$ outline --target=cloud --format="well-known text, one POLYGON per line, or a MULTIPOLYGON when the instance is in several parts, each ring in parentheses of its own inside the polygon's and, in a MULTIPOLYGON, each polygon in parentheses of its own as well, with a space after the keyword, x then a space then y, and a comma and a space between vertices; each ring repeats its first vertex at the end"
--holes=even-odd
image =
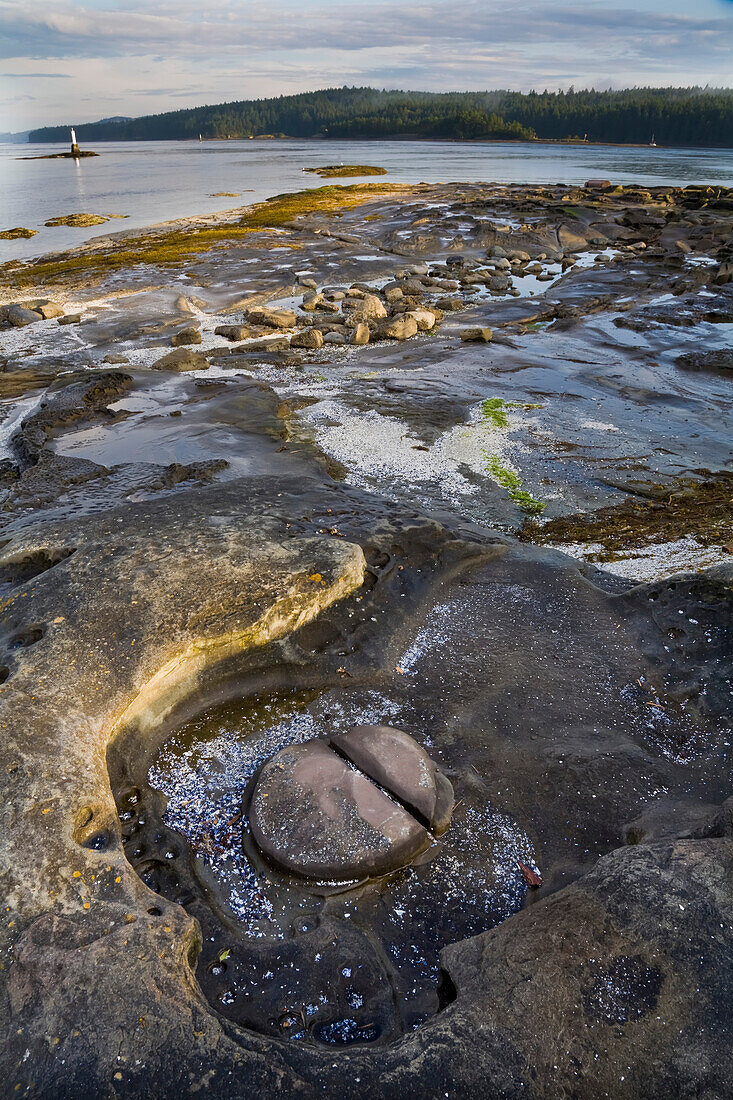
POLYGON ((692 15, 680 12, 552 0, 455 0, 448 6, 444 0, 375 0, 370 4, 341 4, 338 8, 317 0, 307 7, 269 6, 243 0, 234 9, 228 0, 211 0, 203 10, 199 0, 163 0, 154 7, 132 2, 105 9, 63 0, 51 0, 40 6, 33 0, 0 0, 0 28, 4 29, 5 56, 66 57, 139 56, 159 52, 169 56, 211 58, 211 50, 227 55, 244 50, 248 55, 271 51, 337 50, 358 53, 377 47, 388 49, 434 42, 447 49, 492 44, 497 50, 520 45, 526 50, 549 45, 562 48, 612 51, 621 48, 642 59, 658 51, 681 55, 714 41, 717 49, 733 46, 733 26, 729 17, 692 15))
POLYGON ((71 79, 70 74, 62 73, 54 73, 32 72, 21 73, 4 73, 3 76, 6 79, 71 79))
POLYGON ((273 0, 272 6, 251 0, 127 0, 0 0, 0 50, 17 72, 9 79, 36 80, 39 105, 32 122, 79 116, 77 106, 102 88, 105 102, 115 101, 120 114, 138 114, 191 104, 274 95, 345 83, 434 90, 497 88, 529 89, 570 85, 603 87, 636 84, 730 83, 730 57, 733 50, 733 0, 597 0, 370 0, 273 0), (64 96, 43 88, 44 78, 65 75, 64 96))

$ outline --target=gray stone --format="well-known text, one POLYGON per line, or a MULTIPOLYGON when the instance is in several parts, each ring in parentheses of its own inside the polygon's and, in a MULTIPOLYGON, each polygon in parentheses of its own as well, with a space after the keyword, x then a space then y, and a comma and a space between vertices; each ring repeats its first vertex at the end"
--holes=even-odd
POLYGON ((429 844, 429 834, 410 814, 361 773, 348 765, 325 741, 316 740, 304 744, 285 748, 263 766, 257 781, 249 810, 250 827, 257 845, 277 867, 306 878, 330 881, 352 880, 382 875, 408 863, 429 844))
POLYGON ((28 325, 39 321, 43 319, 39 313, 27 308, 23 304, 17 303, 10 303, 0 309, 0 322, 5 322, 15 327, 24 327, 28 325))

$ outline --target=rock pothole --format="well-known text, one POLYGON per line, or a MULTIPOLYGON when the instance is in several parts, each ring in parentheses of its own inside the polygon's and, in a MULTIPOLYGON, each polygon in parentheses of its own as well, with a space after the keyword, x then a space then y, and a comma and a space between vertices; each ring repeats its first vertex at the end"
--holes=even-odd
MULTIPOLYGON (((126 765, 127 784, 115 795, 126 856, 144 883, 164 898, 184 907, 201 924, 203 944, 195 974, 214 1010, 242 1026, 287 1041, 333 1046, 392 1043, 442 1010, 455 999, 455 989, 440 965, 440 952, 446 944, 495 926, 521 907, 527 889, 519 863, 536 867, 532 843, 517 823, 487 807, 485 800, 461 789, 455 812, 452 786, 442 769, 449 763, 411 717, 379 690, 363 689, 274 693, 210 708, 167 737, 145 777, 126 765)), ((137 756, 130 746, 124 750, 128 763, 137 756)))

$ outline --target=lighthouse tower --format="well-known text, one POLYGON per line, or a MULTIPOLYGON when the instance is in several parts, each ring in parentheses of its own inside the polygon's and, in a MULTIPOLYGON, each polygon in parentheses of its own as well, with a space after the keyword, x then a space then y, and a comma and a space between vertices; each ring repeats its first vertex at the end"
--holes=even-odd
POLYGON ((71 153, 72 157, 76 158, 80 157, 80 149, 77 140, 75 130, 74 128, 71 128, 71 153))

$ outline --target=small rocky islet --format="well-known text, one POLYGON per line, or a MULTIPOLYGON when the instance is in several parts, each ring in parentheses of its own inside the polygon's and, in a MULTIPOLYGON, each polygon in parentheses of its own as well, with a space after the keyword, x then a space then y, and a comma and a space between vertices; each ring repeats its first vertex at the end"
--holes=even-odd
POLYGON ((733 589, 728 348, 733 320, 733 195, 723 187, 614 187, 599 179, 584 187, 365 184, 320 188, 221 215, 92 241, 71 252, 2 266, 2 618, 0 634, 5 895, 0 960, 7 1026, 1 1061, 13 1095, 274 1091, 290 1096, 341 1095, 345 1078, 359 1095, 727 1096, 733 1083, 729 1026, 732 828, 730 742, 733 589))

